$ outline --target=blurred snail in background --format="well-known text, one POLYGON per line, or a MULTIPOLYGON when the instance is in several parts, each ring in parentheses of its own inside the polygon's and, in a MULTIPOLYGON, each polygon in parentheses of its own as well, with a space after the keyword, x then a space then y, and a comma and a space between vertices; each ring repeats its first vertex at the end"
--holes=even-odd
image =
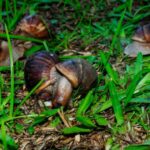
POLYGON ((40 16, 36 15, 28 15, 24 17, 19 23, 15 31, 14 30, 15 34, 23 35, 28 36, 30 36, 36 38, 43 38, 47 37, 49 33, 48 32, 48 26, 40 16))
MULTIPOLYGON (((41 39, 48 37, 48 30, 45 23, 44 22, 40 16, 36 15, 30 15, 26 16, 20 21, 15 30, 13 33, 16 35, 26 36, 26 37, 43 38, 41 39)), ((33 46, 33 43, 30 41, 23 41, 19 39, 20 40, 12 40, 12 44, 13 56, 13 62, 17 61, 17 60, 23 56, 25 51, 33 46)), ((8 66, 10 65, 9 52, 8 45, 7 41, 1 40, 0 43, 0 66, 8 66)), ((2 24, 0 27, 0 33, 4 33, 2 24)))
POLYGON ((125 54, 131 57, 136 57, 139 52, 140 52, 144 55, 146 55, 150 54, 150 24, 145 24, 147 25, 144 25, 138 28, 132 38, 133 42, 131 44, 127 45, 127 46, 124 51, 125 54))
POLYGON ((8 43, 5 41, 0 41, 0 66, 5 65, 3 66, 7 66, 8 63, 9 65, 9 56, 8 43))
MULTIPOLYGON (((6 66, 10 65, 9 51, 8 44, 6 41, 2 40, 1 42, 0 40, 0 66, 6 66)), ((19 44, 16 46, 15 47, 14 42, 11 43, 13 43, 12 46, 13 52, 12 50, 13 55, 13 59, 14 63, 16 61, 23 56, 25 50, 31 47, 31 43, 29 42, 24 42, 24 44, 19 44)))
POLYGON ((67 60, 63 62, 59 62, 58 57, 54 54, 46 52, 39 52, 32 55, 34 56, 29 57, 25 65, 24 73, 25 75, 25 80, 26 86, 29 91, 34 87, 36 86, 39 81, 44 80, 44 82, 36 91, 36 92, 40 97, 41 99, 50 100, 51 100, 52 104, 52 106, 50 107, 66 106, 69 101, 70 100, 73 89, 76 88, 80 87, 82 91, 86 91, 90 89, 97 78, 97 74, 95 69, 86 60, 82 59, 73 59, 67 60))

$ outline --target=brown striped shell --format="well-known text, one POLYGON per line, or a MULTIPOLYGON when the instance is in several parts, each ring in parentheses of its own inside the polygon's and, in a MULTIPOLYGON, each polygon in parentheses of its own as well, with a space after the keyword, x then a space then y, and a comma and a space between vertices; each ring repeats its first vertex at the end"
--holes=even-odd
POLYGON ((20 22, 17 28, 16 29, 15 33, 18 33, 31 36, 37 38, 44 38, 48 36, 48 30, 46 25, 40 16, 36 15, 27 15, 29 16, 25 16, 20 22))
POLYGON ((95 69, 93 68, 91 64, 89 64, 86 60, 82 59, 70 59, 72 60, 65 61, 61 63, 56 64, 56 68, 71 82, 74 88, 78 88, 76 87, 81 86, 82 90, 86 90, 85 91, 91 88, 91 86, 97 78, 97 74, 95 69))
POLYGON ((150 42, 150 24, 145 24, 147 25, 144 25, 138 28, 132 38, 134 41, 146 43, 150 42))
POLYGON ((46 52, 39 52, 35 54, 28 59, 25 66, 24 73, 26 85, 28 90, 30 90, 39 82, 43 79, 46 80, 50 80, 50 73, 51 69, 55 66, 56 63, 58 63, 58 57, 54 54, 46 52))

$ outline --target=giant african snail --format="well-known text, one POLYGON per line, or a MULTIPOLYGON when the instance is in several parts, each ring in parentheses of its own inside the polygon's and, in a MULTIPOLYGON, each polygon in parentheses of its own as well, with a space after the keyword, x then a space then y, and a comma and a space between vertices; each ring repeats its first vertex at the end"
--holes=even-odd
POLYGON ((97 74, 95 69, 86 60, 82 59, 72 59, 62 62, 58 62, 58 57, 54 54, 53 54, 46 52, 38 52, 29 58, 26 63, 24 72, 25 74, 25 81, 27 89, 30 90, 41 80, 43 79, 46 81, 37 89, 36 93, 43 99, 52 100, 52 107, 62 106, 66 106, 71 96, 72 92, 74 88, 81 87, 82 90, 85 91, 89 90, 94 82, 97 78, 97 74))
POLYGON ((130 56, 131 57, 136 57, 139 52, 140 52, 144 55, 146 55, 150 54, 150 24, 145 24, 147 25, 144 25, 138 28, 132 38, 133 42, 126 47, 124 51, 124 53, 130 56))
MULTIPOLYGON (((37 15, 27 15, 29 16, 25 16, 19 23, 16 28, 14 32, 15 35, 19 35, 29 37, 40 38, 44 38, 48 36, 48 31, 47 27, 41 17, 37 15)), ((28 49, 32 47, 32 43, 29 41, 16 40, 12 40, 13 59, 14 63, 16 61, 24 55, 24 52, 28 49)), ((6 41, 2 40, 0 42, 0 66, 8 66, 10 63, 9 54, 8 43, 6 41)), ((0 29, 0 33, 3 32, 4 32, 4 30, 1 25, 0 29)))
POLYGON ((48 30, 49 24, 46 24, 44 20, 43 20, 41 16, 37 15, 28 15, 24 17, 19 23, 14 32, 16 34, 23 35, 36 38, 43 38, 47 37, 49 33, 48 34, 48 30))
MULTIPOLYGON (((25 50, 29 49, 30 47, 31 49, 32 43, 27 41, 28 42, 18 43, 16 46, 15 42, 12 42, 12 48, 13 62, 15 62, 24 55, 25 50)), ((2 40, 0 42, 0 66, 8 66, 10 65, 9 50, 8 43, 6 41, 2 40)))

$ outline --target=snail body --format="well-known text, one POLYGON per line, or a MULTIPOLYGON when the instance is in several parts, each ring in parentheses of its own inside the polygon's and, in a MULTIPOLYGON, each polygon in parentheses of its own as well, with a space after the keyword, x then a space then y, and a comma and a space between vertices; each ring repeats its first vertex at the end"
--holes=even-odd
POLYGON ((150 24, 145 24, 147 25, 144 25, 138 28, 132 38, 133 42, 126 47, 124 53, 130 56, 131 57, 136 57, 139 52, 140 52, 144 55, 146 55, 150 54, 150 24))
POLYGON ((60 63, 56 55, 48 53, 49 52, 38 52, 29 58, 25 66, 25 81, 27 89, 31 90, 40 80, 44 79, 46 81, 37 89, 36 93, 40 96, 40 98, 49 100, 50 98, 52 101, 52 107, 65 106, 66 106, 70 99, 73 89, 76 88, 81 87, 81 91, 85 91, 89 90, 96 79, 97 78, 97 74, 95 70, 92 66, 92 65, 83 59, 76 59, 68 60, 60 63))

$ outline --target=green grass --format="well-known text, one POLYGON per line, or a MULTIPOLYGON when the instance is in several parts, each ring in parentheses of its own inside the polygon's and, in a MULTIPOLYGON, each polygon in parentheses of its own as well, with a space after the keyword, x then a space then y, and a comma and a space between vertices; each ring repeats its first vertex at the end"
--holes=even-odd
MULTIPOLYGON (((68 135, 66 136, 79 134, 83 135, 97 131, 103 131, 112 135, 106 141, 105 146, 114 149, 119 149, 123 146, 125 146, 119 136, 124 137, 133 132, 134 126, 140 126, 146 133, 147 141, 150 137, 149 133, 150 127, 149 121, 150 107, 150 56, 142 56, 140 53, 135 59, 129 58, 123 55, 124 45, 130 43, 132 34, 141 20, 146 20, 150 15, 148 1, 141 1, 137 6, 135 1, 131 0, 124 2, 119 1, 110 2, 111 5, 104 1, 92 0, 88 2, 76 0, 54 0, 50 1, 44 0, 31 0, 29 5, 27 1, 15 0, 2 0, 0 3, 0 21, 4 23, 5 33, 1 33, 0 37, 8 42, 10 58, 10 67, 2 66, 0 68, 0 144, 0 148, 9 149, 17 149, 17 146, 13 139, 12 135, 16 132, 20 133, 27 132, 32 135, 35 133, 34 127, 42 125, 52 117, 50 126, 55 127, 61 126, 62 128, 59 134, 68 135), (18 99, 17 92, 24 87, 24 63, 20 61, 13 63, 12 54, 12 40, 32 41, 35 45, 24 53, 27 57, 40 50, 44 50, 61 54, 59 59, 64 60, 74 58, 83 58, 89 61, 97 69, 98 75, 98 79, 97 83, 91 90, 80 98, 78 91, 74 91, 72 97, 74 112, 70 114, 69 111, 73 108, 64 109, 65 118, 74 117, 74 124, 69 127, 65 127, 58 113, 58 109, 51 109, 43 108, 42 112, 38 114, 31 110, 31 113, 25 115, 21 108, 26 104, 32 100, 32 96, 37 88, 41 85, 42 81, 31 91, 26 93, 23 98, 18 99), (15 28, 21 18, 27 13, 33 14, 39 11, 44 18, 47 10, 50 10, 52 17, 48 19, 55 30, 51 37, 46 39, 39 39, 15 35, 12 32, 15 28), (53 4, 58 4, 59 9, 57 13, 54 11, 53 4), (62 54, 64 49, 69 53, 74 50, 71 56, 62 54), (29 125, 25 126, 19 123, 20 118, 29 125), (84 52, 84 56, 79 52, 84 52), (87 52, 91 54, 86 56, 87 52), (13 131, 9 130, 13 127, 13 131)), ((150 144, 145 141, 138 146, 145 150, 150 144)), ((126 147, 127 150, 138 147, 133 141, 130 146, 126 147)))
POLYGON ((10 92, 10 114, 9 112, 10 117, 12 117, 14 106, 14 96, 15 92, 14 87, 14 68, 13 55, 13 51, 9 35, 8 30, 6 25, 5 24, 5 29, 7 37, 9 51, 10 63, 10 76, 11 80, 10 83, 11 81, 10 92))

